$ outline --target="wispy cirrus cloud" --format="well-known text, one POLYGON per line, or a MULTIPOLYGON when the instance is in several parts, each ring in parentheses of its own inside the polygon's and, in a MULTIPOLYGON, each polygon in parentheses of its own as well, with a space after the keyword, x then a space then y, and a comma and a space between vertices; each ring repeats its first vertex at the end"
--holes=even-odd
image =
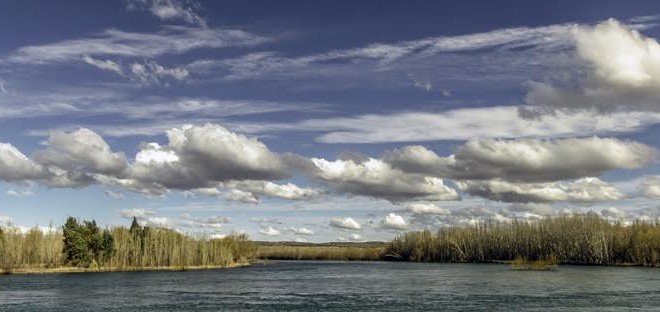
POLYGON ((397 142, 415 142, 445 140, 466 140, 477 137, 490 138, 509 138, 536 137, 553 138, 625 133, 635 132, 660 122, 660 113, 636 112, 619 112, 603 115, 586 112, 569 113, 558 112, 554 115, 544 116, 534 119, 521 118, 517 106, 497 106, 492 107, 468 108, 449 110, 442 112, 413 112, 407 111, 389 114, 374 114, 306 120, 290 123, 233 123, 231 127, 241 132, 254 133, 270 133, 290 131, 303 131, 321 133, 315 140, 319 143, 374 143, 397 142))
POLYGON ((130 10, 140 10, 147 11, 162 20, 169 21, 176 20, 180 20, 190 24, 206 27, 207 23, 205 19, 200 16, 198 12, 201 7, 199 3, 193 0, 129 0, 126 7, 130 10))
POLYGON ((77 61, 84 61, 85 56, 94 57, 102 57, 153 58, 161 55, 172 54, 179 54, 202 48, 248 47, 268 42, 273 39, 237 29, 203 28, 183 26, 170 26, 162 26, 160 31, 153 33, 128 32, 115 29, 111 29, 83 38, 66 40, 44 44, 20 47, 7 57, 4 62, 24 64, 44 64, 77 61))
POLYGON ((232 59, 202 60, 189 64, 188 68, 193 71, 204 72, 218 67, 228 71, 227 79, 242 79, 257 78, 261 75, 271 74, 292 75, 318 72, 309 69, 315 67, 328 67, 339 68, 343 66, 351 67, 367 62, 383 71, 395 65, 396 62, 403 60, 418 60, 434 56, 439 54, 478 51, 487 49, 508 50, 523 48, 530 48, 544 50, 553 50, 568 43, 568 32, 573 25, 567 24, 532 28, 523 27, 502 29, 488 32, 456 36, 433 37, 416 40, 387 43, 376 43, 361 47, 337 50, 297 57, 288 57, 276 52, 256 52, 232 59))

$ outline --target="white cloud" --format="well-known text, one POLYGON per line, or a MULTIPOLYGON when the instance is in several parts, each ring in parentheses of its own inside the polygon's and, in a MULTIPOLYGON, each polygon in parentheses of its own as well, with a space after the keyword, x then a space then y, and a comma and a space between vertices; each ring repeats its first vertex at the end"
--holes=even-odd
POLYGON ((126 32, 114 29, 109 29, 85 38, 67 40, 46 44, 21 47, 14 52, 6 59, 11 62, 30 64, 37 64, 56 63, 79 60, 87 56, 93 57, 106 56, 119 56, 139 59, 150 58, 166 54, 179 54, 201 48, 219 48, 237 46, 253 46, 269 41, 270 39, 240 30, 228 29, 219 29, 177 26, 165 26, 157 33, 144 33, 126 32))
POLYGON ((129 218, 129 219, 134 217, 139 219, 148 217, 153 216, 156 214, 155 212, 150 210, 139 208, 135 208, 131 209, 125 209, 121 210, 119 214, 123 217, 125 218, 129 218))
POLYGON ((360 230, 362 227, 358 222, 353 219, 349 217, 344 217, 346 218, 336 218, 331 220, 329 224, 330 226, 342 229, 353 230, 360 230))
POLYGON ((317 190, 309 188, 302 188, 292 183, 282 184, 278 184, 268 181, 247 180, 245 181, 231 181, 223 184, 225 187, 255 194, 291 200, 307 199, 319 196, 321 192, 317 190))
POLYGON ((29 197, 35 195, 35 194, 31 189, 19 190, 10 189, 6 191, 6 195, 12 196, 15 197, 29 197))
POLYGON ((222 228, 226 224, 230 222, 229 218, 225 217, 216 216, 201 218, 194 218, 189 214, 185 213, 179 219, 175 221, 176 225, 179 226, 190 228, 218 229, 222 228))
POLYGON ((266 224, 282 224, 282 223, 279 219, 273 218, 258 218, 254 217, 256 218, 250 218, 249 221, 253 223, 266 224))
POLYGON ((258 232, 261 234, 267 236, 280 236, 281 234, 281 232, 273 227, 271 226, 267 226, 269 227, 263 228, 258 232))
POLYGON ((440 157, 435 153, 421 146, 410 146, 388 152, 384 157, 384 161, 405 172, 420 173, 454 179, 496 179, 531 182, 554 181, 600 175, 605 172, 616 169, 637 169, 651 164, 656 160, 658 153, 654 148, 640 143, 607 138, 593 137, 549 140, 529 139, 505 140, 483 139, 473 139, 458 147, 456 153, 447 157, 440 157))
POLYGON ((114 153, 102 137, 90 130, 82 127, 81 129, 68 133, 57 131, 52 132, 48 140, 48 148, 37 152, 33 157, 37 162, 45 166, 53 166, 70 171, 74 171, 109 174, 117 174, 125 169, 127 165, 127 161, 124 153, 120 152, 114 153))
POLYGON ((130 78, 142 84, 147 85, 153 84, 158 85, 164 84, 162 80, 168 78, 180 81, 186 80, 189 76, 189 72, 184 68, 178 67, 172 68, 168 68, 159 64, 154 61, 150 61, 145 63, 134 63, 129 66, 131 75, 130 78))
POLYGON ((227 198, 236 201, 248 203, 252 203, 254 204, 259 203, 259 199, 252 193, 240 190, 235 189, 231 189, 227 194, 227 198))
POLYGON ((555 49, 559 46, 566 46, 569 41, 568 35, 571 25, 564 24, 544 27, 530 28, 525 27, 500 29, 487 32, 456 36, 431 37, 412 41, 402 41, 394 43, 375 43, 360 47, 295 57, 287 57, 274 52, 258 52, 238 57, 234 59, 210 60, 199 61, 191 64, 190 68, 197 71, 207 71, 211 68, 219 68, 230 73, 224 79, 248 79, 268 75, 319 75, 326 64, 332 64, 335 71, 342 66, 353 68, 361 64, 369 64, 378 69, 391 67, 396 63, 408 59, 422 59, 437 55, 445 55, 449 53, 466 52, 473 52, 497 47, 501 51, 513 50, 522 47, 541 49, 555 49))
POLYGON ((196 1, 190 0, 185 1, 171 0, 130 0, 128 3, 128 10, 146 10, 155 16, 162 20, 180 20, 187 23, 204 27, 206 26, 206 20, 201 17, 197 12, 200 6, 196 1))
POLYGON ((0 143, 0 180, 11 182, 16 182, 27 181, 35 179, 43 178, 46 174, 42 167, 31 160, 12 145, 7 143, 0 143))
POLYGON ((507 202, 564 202, 587 203, 603 201, 612 201, 624 199, 624 195, 614 187, 607 183, 597 178, 583 178, 578 180, 572 181, 553 182, 545 183, 517 183, 500 180, 464 181, 458 181, 457 183, 460 189, 472 195, 478 196, 493 200, 507 202))
POLYGON ((124 72, 121 66, 117 63, 110 60, 102 60, 93 58, 88 55, 83 56, 83 61, 88 64, 103 70, 112 72, 120 76, 124 76, 124 72))
POLYGON ((302 228, 294 228, 292 229, 294 234, 299 235, 311 236, 315 233, 311 230, 304 227, 300 227, 302 228))
POLYGON ((575 27, 573 34, 575 38, 578 55, 592 64, 596 78, 614 86, 631 87, 660 87, 660 44, 654 39, 646 37, 635 30, 629 28, 614 19, 610 19, 593 27, 575 27))
POLYGON ((363 237, 359 234, 355 233, 353 233, 349 236, 348 240, 351 241, 356 242, 363 241, 363 237))
POLYGON ((149 150, 149 158, 143 154, 138 158, 143 159, 153 159, 157 154, 160 159, 167 159, 169 162, 136 162, 129 168, 130 177, 146 184, 153 184, 171 188, 186 190, 211 187, 213 183, 236 180, 269 180, 287 178, 289 174, 287 170, 287 157, 271 152, 266 145, 256 139, 232 132, 218 125, 212 124, 206 124, 202 126, 187 126, 172 129, 167 132, 169 143, 166 147, 155 144, 149 144, 143 145, 143 149, 149 150), (173 157, 173 153, 178 157, 173 157))
POLYGON ((441 207, 431 203, 411 203, 406 206, 404 212, 408 212, 414 215, 448 215, 451 213, 449 209, 441 207))
POLYGON ((558 209, 549 204, 545 203, 516 203, 508 206, 503 209, 503 213, 508 216, 517 216, 521 213, 529 217, 529 214, 539 216, 553 216, 558 214, 558 209))
POLYGON ((381 224, 384 229, 399 230, 406 230, 408 227, 408 225, 403 217, 395 214, 391 213, 385 217, 381 224))
POLYGON ((648 198, 655 199, 660 199, 660 177, 647 177, 641 186, 641 191, 642 195, 648 198))
POLYGON ((328 161, 324 159, 312 158, 312 161, 316 167, 315 177, 331 185, 340 192, 386 199, 393 201, 410 200, 458 200, 459 196, 454 190, 446 186, 441 179, 413 174, 409 174, 393 168, 381 160, 370 158, 365 161, 345 160, 328 161))
POLYGON ((547 110, 566 109, 590 109, 610 112, 620 110, 659 111, 658 101, 660 100, 660 44, 654 39, 643 35, 637 30, 614 19, 610 19, 593 26, 577 26, 571 31, 575 41, 577 58, 583 64, 585 75, 579 72, 567 81, 558 81, 551 83, 532 83, 526 102, 531 105, 530 112, 542 113, 547 110))
POLYGON ((239 123, 232 126, 238 130, 251 133, 270 133, 280 131, 303 131, 323 133, 315 140, 322 143, 366 143, 411 142, 446 140, 467 140, 478 137, 483 138, 555 138, 636 132, 652 125, 660 123, 660 113, 632 112, 614 112, 603 116, 586 112, 557 112, 553 115, 544 115, 534 119, 520 117, 518 106, 497 106, 495 107, 466 108, 450 110, 438 113, 422 112, 403 112, 392 114, 374 114, 346 117, 307 120, 288 124, 261 124, 239 123))

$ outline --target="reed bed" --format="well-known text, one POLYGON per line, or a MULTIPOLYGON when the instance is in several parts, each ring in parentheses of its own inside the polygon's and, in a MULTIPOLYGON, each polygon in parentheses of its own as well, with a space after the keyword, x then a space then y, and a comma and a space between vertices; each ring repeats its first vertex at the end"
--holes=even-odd
POLYGON ((282 245, 261 245, 257 247, 256 257, 260 259, 269 260, 328 260, 351 261, 370 261, 381 260, 384 249, 384 247, 360 246, 354 246, 304 245, 300 246, 282 245))
POLYGON ((532 260, 554 259, 561 264, 616 265, 625 265, 660 266, 660 223, 637 221, 627 226, 619 222, 613 223, 595 216, 563 216, 533 221, 491 222, 483 222, 468 228, 450 227, 443 228, 434 233, 430 231, 412 232, 403 234, 394 239, 385 250, 384 257, 390 260, 428 262, 481 262, 512 261, 517 258, 532 260))

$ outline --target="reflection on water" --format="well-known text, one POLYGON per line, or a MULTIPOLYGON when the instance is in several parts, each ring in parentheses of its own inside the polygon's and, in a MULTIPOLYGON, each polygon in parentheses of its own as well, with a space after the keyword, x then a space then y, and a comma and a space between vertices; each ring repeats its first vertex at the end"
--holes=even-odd
POLYGON ((505 311, 520 310, 543 311, 620 311, 633 309, 639 311, 660 311, 660 269, 644 268, 587 267, 561 266, 556 271, 540 272, 511 270, 505 265, 395 263, 379 262, 278 262, 235 269, 180 272, 147 272, 0 276, 0 311, 319 311, 505 311))

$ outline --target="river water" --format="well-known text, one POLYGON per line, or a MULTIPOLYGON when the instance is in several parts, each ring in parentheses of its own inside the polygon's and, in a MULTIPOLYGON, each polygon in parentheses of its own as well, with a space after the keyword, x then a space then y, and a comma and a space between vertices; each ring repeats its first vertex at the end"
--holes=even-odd
POLYGON ((507 265, 485 264, 439 264, 372 262, 311 262, 285 261, 232 269, 175 272, 84 273, 0 276, 0 311, 305 311, 629 311, 660 311, 660 269, 627 267, 560 266, 556 270, 541 272, 511 270, 507 265))

